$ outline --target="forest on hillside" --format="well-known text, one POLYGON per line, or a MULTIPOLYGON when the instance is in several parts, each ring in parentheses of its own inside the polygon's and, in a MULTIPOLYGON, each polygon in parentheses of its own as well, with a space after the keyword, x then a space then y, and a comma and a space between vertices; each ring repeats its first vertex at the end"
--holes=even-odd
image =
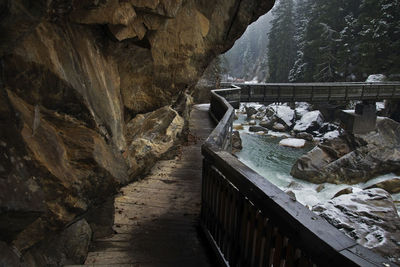
POLYGON ((384 74, 390 79, 399 81, 400 71, 400 0, 278 0, 271 12, 263 16, 249 27, 242 37, 237 41, 231 50, 217 58, 214 62, 211 73, 225 74, 226 78, 250 81, 255 79, 259 82, 325 82, 364 81, 371 74, 379 73, 384 74))

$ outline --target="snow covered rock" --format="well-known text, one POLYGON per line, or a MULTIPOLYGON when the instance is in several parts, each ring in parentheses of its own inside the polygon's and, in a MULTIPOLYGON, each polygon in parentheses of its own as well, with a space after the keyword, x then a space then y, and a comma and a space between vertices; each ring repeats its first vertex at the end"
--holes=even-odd
POLYGON ((323 134, 336 130, 339 130, 339 126, 336 125, 331 123, 326 122, 325 124, 324 122, 318 131, 323 134))
POLYGON ((376 111, 378 112, 382 112, 385 108, 385 103, 383 102, 376 102, 376 111))
POLYGON ((280 132, 283 132, 287 130, 287 128, 284 124, 280 123, 277 123, 276 121, 272 127, 272 129, 280 132))
POLYGON ((322 138, 325 139, 332 139, 338 137, 339 137, 340 134, 338 130, 333 130, 335 131, 331 131, 324 134, 322 138))
POLYGON ((354 136, 350 135, 343 135, 337 138, 329 139, 325 140, 312 150, 299 158, 293 166, 291 171, 291 175, 297 178, 316 183, 322 183, 326 182, 340 184, 353 184, 361 182, 365 182, 376 176, 393 172, 400 173, 400 124, 388 118, 378 119, 376 130, 367 134, 354 136))
POLYGON ((321 127, 323 123, 323 117, 320 111, 316 110, 317 111, 312 111, 305 114, 302 117, 299 121, 297 121, 293 129, 296 132, 307 132, 311 133, 321 127))
POLYGON ((267 118, 265 118, 261 121, 260 121, 259 125, 262 127, 269 128, 267 129, 272 129, 273 125, 274 125, 275 121, 267 118))
POLYGON ((292 126, 294 118, 295 118, 295 113, 293 109, 286 105, 275 105, 273 104, 268 107, 274 111, 274 115, 280 122, 285 124, 289 127, 292 126))
POLYGON ((372 82, 370 83, 377 82, 383 82, 387 80, 387 77, 385 75, 381 74, 371 74, 373 75, 369 75, 366 81, 367 82, 372 82))
POLYGON ((296 119, 301 119, 301 117, 310 111, 311 111, 311 105, 309 103, 305 102, 296 102, 295 105, 295 111, 296 119))
POLYGON ((357 241, 359 244, 371 249, 397 264, 400 264, 400 219, 390 194, 382 189, 370 189, 362 190, 349 194, 342 195, 324 203, 313 206, 312 210, 340 230, 357 241))
POLYGON ((305 141, 304 139, 290 138, 285 138, 287 139, 282 139, 279 143, 279 145, 284 146, 296 148, 300 148, 304 147, 305 143, 305 141))

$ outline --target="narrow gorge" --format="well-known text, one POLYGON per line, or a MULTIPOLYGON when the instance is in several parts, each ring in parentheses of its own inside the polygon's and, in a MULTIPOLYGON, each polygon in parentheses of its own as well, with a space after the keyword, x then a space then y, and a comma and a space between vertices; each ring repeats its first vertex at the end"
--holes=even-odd
POLYGON ((250 23, 271 9, 274 1, 238 0, 207 1, 203 0, 45 0, 28 1, 22 0, 0 0, 0 260, 0 266, 60 266, 66 263, 83 264, 91 237, 101 226, 96 217, 109 218, 101 210, 120 187, 138 179, 185 134, 188 112, 192 102, 190 96, 197 81, 213 58, 229 49, 250 23))

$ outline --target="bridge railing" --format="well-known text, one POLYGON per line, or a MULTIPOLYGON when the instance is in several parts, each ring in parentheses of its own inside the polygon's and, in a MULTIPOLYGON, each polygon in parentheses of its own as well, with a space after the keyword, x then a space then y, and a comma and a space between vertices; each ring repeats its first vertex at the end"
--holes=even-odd
POLYGON ((275 84, 271 83, 267 84, 235 84, 241 88, 241 98, 242 102, 263 102, 263 103, 304 101, 311 102, 325 102, 336 101, 359 100, 367 100, 380 101, 386 99, 400 99, 400 83, 396 82, 386 82, 384 83, 297 83, 275 84))
POLYGON ((203 175, 201 225, 221 264, 227 266, 377 266, 391 266, 388 261, 367 249, 361 246, 324 220, 299 203, 292 199, 286 194, 267 180, 245 165, 229 152, 234 110, 229 101, 236 101, 224 97, 237 96, 238 88, 212 91, 210 113, 219 123, 202 147, 203 161, 203 175), (226 90, 233 90, 229 94, 226 90))

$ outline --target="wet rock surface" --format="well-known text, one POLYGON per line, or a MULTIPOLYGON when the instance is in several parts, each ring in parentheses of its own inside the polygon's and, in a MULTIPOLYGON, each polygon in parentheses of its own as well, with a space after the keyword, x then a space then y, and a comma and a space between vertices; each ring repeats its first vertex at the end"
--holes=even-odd
POLYGON ((294 177, 316 183, 321 183, 325 182, 353 184, 361 182, 365 182, 376 176, 392 172, 396 173, 400 173, 400 153, 399 149, 400 139, 400 124, 388 118, 383 118, 378 120, 376 130, 365 135, 345 136, 327 140, 308 153, 299 158, 292 168, 291 173, 294 177))
POLYGON ((388 180, 374 184, 365 188, 366 189, 376 188, 380 188, 383 189, 391 194, 395 194, 400 192, 400 178, 395 178, 388 180))
POLYGON ((232 134, 232 152, 234 153, 239 151, 243 148, 242 145, 242 141, 240 136, 239 131, 233 131, 232 134))
MULTIPOLYGON (((191 90, 212 58, 230 48, 250 23, 272 8, 273 1, 179 1, 118 1, 114 0, 94 1, 37 1, 7 0, 0 3, 2 18, 0 22, 0 197, 0 240, 19 255, 32 255, 34 248, 51 246, 46 239, 58 235, 80 216, 115 193, 119 187, 132 181, 173 144, 181 129, 187 111, 181 109, 187 91, 191 90), (140 126, 144 120, 150 121, 140 126)), ((33 255, 31 261, 44 262, 33 255)), ((56 265, 62 261, 44 260, 56 265)), ((74 261, 81 261, 81 257, 73 256, 74 261)))
POLYGON ((311 209, 324 218, 330 223, 354 239, 360 244, 373 250, 397 264, 400 264, 400 219, 390 194, 381 189, 368 189, 352 193, 339 196, 325 203, 316 205, 311 209))

